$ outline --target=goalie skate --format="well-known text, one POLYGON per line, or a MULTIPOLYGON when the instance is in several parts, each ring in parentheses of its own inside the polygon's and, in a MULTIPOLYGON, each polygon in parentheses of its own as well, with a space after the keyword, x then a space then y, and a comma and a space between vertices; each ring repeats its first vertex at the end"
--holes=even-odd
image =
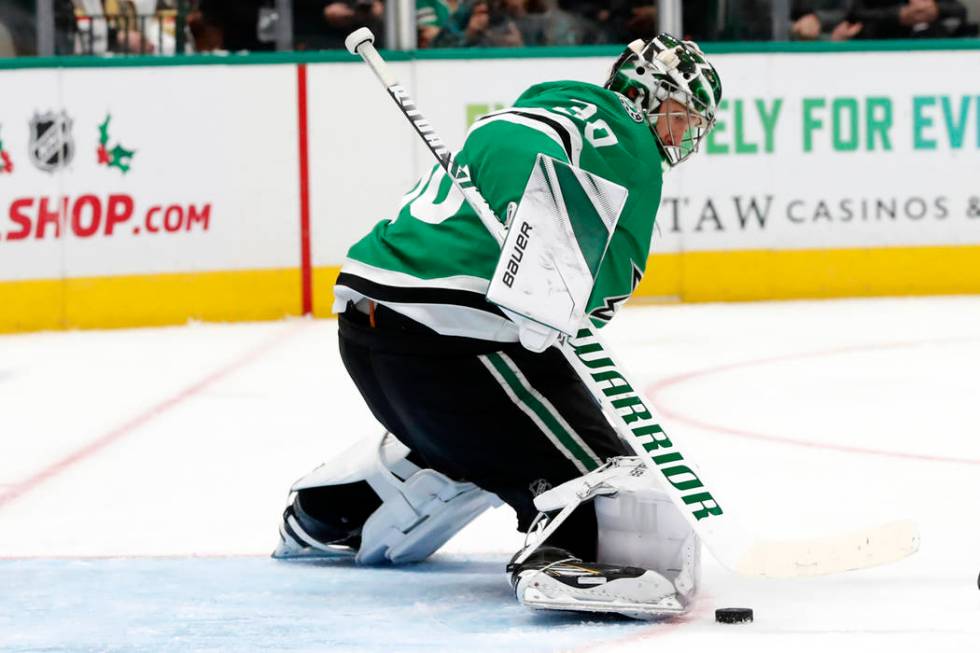
POLYGON ((359 543, 359 537, 352 537, 335 542, 331 542, 320 533, 315 536, 309 533, 311 520, 303 514, 297 503, 291 503, 284 512, 279 528, 280 542, 271 557, 278 559, 335 558, 353 558, 356 554, 359 543))
POLYGON ((518 601, 527 607, 539 610, 557 610, 620 614, 637 619, 657 619, 685 613, 689 609, 678 595, 672 583, 656 572, 636 567, 583 562, 559 549, 543 546, 527 563, 511 566, 512 580, 518 601))

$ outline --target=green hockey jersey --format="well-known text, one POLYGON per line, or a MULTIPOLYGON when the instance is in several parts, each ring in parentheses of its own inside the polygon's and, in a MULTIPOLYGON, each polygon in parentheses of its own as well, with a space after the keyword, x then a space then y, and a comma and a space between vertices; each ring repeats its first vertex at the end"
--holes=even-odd
MULTIPOLYGON (((468 167, 473 182, 502 221, 519 203, 538 153, 570 163, 628 189, 629 195, 598 271, 587 310, 597 327, 607 323, 636 287, 644 271, 662 188, 662 155, 646 121, 626 97, 595 85, 570 80, 537 84, 526 91, 511 108, 481 117, 471 128, 455 161, 468 167)), ((434 329, 437 333, 506 342, 518 341, 518 327, 484 298, 501 249, 439 164, 434 166, 402 199, 396 219, 380 221, 371 232, 351 247, 335 286, 335 312, 341 312, 348 302, 368 297, 434 329)))

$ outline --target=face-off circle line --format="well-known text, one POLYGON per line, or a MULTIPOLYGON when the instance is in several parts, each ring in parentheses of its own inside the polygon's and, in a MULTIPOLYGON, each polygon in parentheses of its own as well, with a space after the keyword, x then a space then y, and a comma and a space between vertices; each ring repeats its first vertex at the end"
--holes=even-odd
POLYGON ((977 337, 966 336, 947 338, 847 346, 830 349, 745 360, 674 375, 648 385, 645 394, 662 416, 672 422, 682 423, 704 430, 758 441, 854 454, 929 462, 975 465, 980 465, 980 459, 923 454, 816 442, 811 440, 764 433, 706 422, 669 408, 667 400, 662 400, 659 395, 666 389, 684 383, 737 370, 808 359, 931 345, 944 345, 980 341, 977 337))

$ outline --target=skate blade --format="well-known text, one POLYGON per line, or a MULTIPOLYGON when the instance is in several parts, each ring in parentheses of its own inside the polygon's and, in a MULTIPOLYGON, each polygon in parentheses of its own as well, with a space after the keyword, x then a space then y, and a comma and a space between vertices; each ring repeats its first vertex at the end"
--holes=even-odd
POLYGON ((281 543, 270 556, 274 559, 286 560, 321 559, 353 559, 356 552, 348 547, 338 547, 334 550, 326 551, 309 547, 305 547, 299 548, 281 543))
POLYGON ((657 604, 631 602, 618 600, 592 600, 583 598, 563 597, 550 597, 533 588, 528 588, 525 592, 521 603, 527 607, 538 610, 552 610, 577 611, 599 613, 614 613, 637 619, 647 620, 674 616, 686 613, 688 609, 672 596, 661 599, 657 604))
POLYGON ((351 547, 326 545, 323 549, 302 545, 288 534, 281 524, 279 528, 280 540, 271 557, 275 559, 286 560, 353 558, 356 553, 351 547))

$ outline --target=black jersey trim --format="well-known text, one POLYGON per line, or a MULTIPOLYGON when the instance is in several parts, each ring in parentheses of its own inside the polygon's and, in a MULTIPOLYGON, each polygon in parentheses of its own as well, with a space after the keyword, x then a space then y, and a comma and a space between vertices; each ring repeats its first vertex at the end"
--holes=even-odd
POLYGON ((496 306, 488 302, 483 294, 471 291, 456 289, 392 286, 379 283, 357 275, 342 272, 337 278, 336 285, 348 287, 365 296, 378 301, 409 304, 436 304, 460 306, 487 312, 506 319, 502 311, 496 306))
POLYGON ((522 111, 515 109, 495 113, 491 116, 487 116, 479 120, 483 120, 505 114, 513 114, 542 123, 546 125, 556 132, 560 139, 569 161, 573 161, 572 139, 567 129, 556 120, 536 114, 522 111))

